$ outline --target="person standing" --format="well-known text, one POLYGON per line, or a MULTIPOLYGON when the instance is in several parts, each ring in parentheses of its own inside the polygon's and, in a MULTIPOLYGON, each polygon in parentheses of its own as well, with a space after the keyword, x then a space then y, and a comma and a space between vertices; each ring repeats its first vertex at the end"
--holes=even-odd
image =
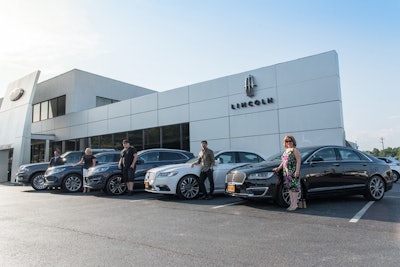
POLYGON ((60 151, 56 150, 54 151, 54 155, 51 159, 49 163, 49 167, 60 166, 58 165, 63 165, 64 163, 63 159, 59 156, 59 152, 60 151))
POLYGON ((87 185, 86 177, 87 177, 88 170, 90 167, 94 167, 96 164, 96 157, 92 154, 92 150, 90 148, 86 148, 85 151, 85 153, 82 157, 80 161, 74 164, 71 165, 74 166, 74 167, 78 165, 83 163, 83 193, 90 192, 90 188, 87 185))
POLYGON ((133 193, 135 174, 137 158, 138 158, 137 151, 135 147, 131 146, 128 140, 123 140, 122 144, 124 148, 121 152, 121 155, 118 166, 119 169, 122 169, 122 172, 123 182, 127 183, 128 195, 132 195, 133 193))
POLYGON ((200 191, 204 194, 203 195, 200 199, 212 199, 214 190, 213 169, 215 163, 214 152, 210 149, 208 148, 208 144, 206 140, 202 140, 204 141, 201 141, 201 150, 198 155, 198 159, 196 162, 192 163, 191 167, 192 167, 196 165, 201 164, 201 170, 199 180, 200 191), (209 178, 210 188, 210 192, 208 195, 205 185, 205 179, 209 178))
POLYGON ((290 202, 291 203, 287 210, 292 211, 297 209, 298 196, 300 189, 300 181, 299 177, 300 171, 301 158, 299 150, 296 148, 297 144, 295 138, 290 135, 286 135, 283 140, 283 145, 285 149, 282 156, 282 162, 278 167, 273 169, 276 172, 283 171, 283 184, 285 188, 289 190, 290 202))

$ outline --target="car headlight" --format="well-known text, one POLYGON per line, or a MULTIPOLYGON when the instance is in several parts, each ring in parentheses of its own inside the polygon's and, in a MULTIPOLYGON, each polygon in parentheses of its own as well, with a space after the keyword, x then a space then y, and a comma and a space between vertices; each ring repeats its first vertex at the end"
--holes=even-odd
POLYGON ((157 177, 169 177, 177 175, 179 173, 176 171, 173 171, 169 172, 162 172, 157 175, 157 177))
POLYGON ((29 168, 28 168, 25 166, 21 166, 18 171, 21 172, 29 172, 29 168))
POLYGON ((54 173, 52 174, 62 172, 67 168, 55 168, 57 169, 53 169, 50 173, 54 173))
POLYGON ((250 179, 268 179, 272 177, 275 173, 271 171, 272 172, 262 172, 250 174, 248 177, 250 179))
POLYGON ((90 168, 89 171, 92 172, 104 172, 108 170, 110 168, 106 166, 102 167, 100 167, 90 168))

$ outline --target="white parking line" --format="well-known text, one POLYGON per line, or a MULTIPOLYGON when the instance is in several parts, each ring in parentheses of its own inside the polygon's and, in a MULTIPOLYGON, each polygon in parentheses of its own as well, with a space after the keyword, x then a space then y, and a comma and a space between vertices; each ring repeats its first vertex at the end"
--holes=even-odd
POLYGON ((230 203, 223 205, 216 206, 212 207, 212 209, 216 209, 225 207, 244 203, 247 201, 240 201, 238 202, 230 203))
POLYGON ((353 223, 357 223, 359 220, 366 212, 369 208, 374 202, 375 201, 369 201, 353 218, 348 222, 353 223))

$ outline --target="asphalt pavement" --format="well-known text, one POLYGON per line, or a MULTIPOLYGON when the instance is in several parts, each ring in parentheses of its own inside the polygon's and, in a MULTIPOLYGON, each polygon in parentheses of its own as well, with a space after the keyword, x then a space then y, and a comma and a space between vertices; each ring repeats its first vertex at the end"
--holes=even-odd
POLYGON ((371 203, 360 196, 309 200, 306 208, 290 212, 277 206, 271 202, 246 200, 220 195, 211 200, 182 200, 177 197, 138 192, 132 196, 110 196, 97 191, 88 194, 78 193, 64 193, 58 190, 34 191, 30 186, 16 186, 4 182, 0 187, 0 266, 378 266, 398 266, 400 243, 400 184, 396 184, 381 201, 371 203))

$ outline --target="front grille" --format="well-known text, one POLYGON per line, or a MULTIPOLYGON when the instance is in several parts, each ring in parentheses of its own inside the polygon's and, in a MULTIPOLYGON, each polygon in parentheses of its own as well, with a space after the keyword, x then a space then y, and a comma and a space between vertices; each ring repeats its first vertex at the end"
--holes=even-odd
POLYGON ((243 173, 228 173, 226 177, 227 181, 227 183, 231 183, 229 182, 236 183, 243 183, 245 181, 246 177, 247 176, 243 173))

